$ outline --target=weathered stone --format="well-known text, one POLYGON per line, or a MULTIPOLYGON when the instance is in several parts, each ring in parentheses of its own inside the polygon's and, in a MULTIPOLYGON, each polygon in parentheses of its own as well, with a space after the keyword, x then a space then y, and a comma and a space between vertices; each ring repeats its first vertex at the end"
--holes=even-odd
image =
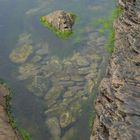
POLYGON ((139 77, 140 73, 140 54, 139 50, 140 46, 139 42, 140 38, 140 23, 139 12, 140 4, 139 0, 119 0, 119 3, 123 9, 123 14, 116 20, 114 24, 115 30, 115 49, 113 53, 108 67, 106 76, 101 83, 98 97, 97 97, 95 106, 96 110, 96 117, 95 121, 92 135, 91 140, 131 140, 140 140, 140 100, 139 96, 140 90, 140 81, 139 77))
POLYGON ((55 11, 51 13, 46 16, 44 16, 44 20, 45 20, 52 26, 57 29, 61 31, 71 31, 72 29, 73 23, 74 25, 75 16, 72 14, 62 10, 57 10, 59 11, 55 11))

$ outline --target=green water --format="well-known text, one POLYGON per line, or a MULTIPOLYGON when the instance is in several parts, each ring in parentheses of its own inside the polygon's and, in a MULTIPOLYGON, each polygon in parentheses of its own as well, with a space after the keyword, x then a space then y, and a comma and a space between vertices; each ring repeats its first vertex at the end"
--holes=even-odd
POLYGON ((23 0, 0 0, 0 73, 0 77, 7 81, 12 88, 13 92, 12 107, 13 112, 19 126, 26 129, 30 134, 33 140, 60 140, 55 138, 53 128, 48 127, 48 120, 52 118, 57 118, 59 123, 59 119, 63 113, 69 112, 74 120, 74 121, 65 127, 58 123, 61 127, 56 131, 61 131, 59 135, 61 140, 86 140, 90 138, 89 117, 92 110, 92 102, 93 96, 91 90, 94 90, 98 86, 98 82, 101 76, 101 73, 104 73, 105 68, 109 54, 103 46, 104 46, 107 37, 98 32, 100 26, 96 25, 98 19, 103 18, 107 18, 110 14, 115 5, 115 1, 105 0, 72 0, 68 1, 64 0, 23 0), (75 13, 78 17, 73 28, 74 32, 71 37, 65 40, 59 38, 47 28, 43 27, 39 21, 40 16, 42 16, 59 9, 61 9, 75 13), (16 63, 11 60, 10 53, 17 48, 23 46, 23 44, 27 46, 32 46, 32 52, 24 62, 16 63), (58 95, 50 96, 49 100, 45 99, 50 89, 57 87, 55 93, 61 84, 62 89, 59 99, 55 97, 58 95), (70 79, 79 77, 83 79, 82 81, 74 82, 74 85, 65 85, 68 80, 59 80, 67 78, 70 75, 70 79), (72 87, 80 88, 73 96, 68 98, 64 97, 67 91, 71 92, 72 87), (31 89, 29 88, 33 82, 37 77, 41 78, 41 82, 31 89), (50 113, 45 113, 50 109, 54 110, 57 105, 59 109, 50 113), (31 63, 30 67, 25 70, 25 65, 27 65, 31 63), (55 102, 50 107, 50 102, 55 102), (94 69, 90 72, 86 69, 94 69), (83 92, 82 96, 77 94, 83 92), (79 62, 81 66, 76 66, 79 62), (39 86, 41 86, 41 94, 40 91, 39 86), (19 71, 22 67, 22 72, 19 71), (49 78, 46 76, 50 74, 49 78), (93 88, 90 87, 94 84, 93 88), (45 89, 42 91, 44 87, 45 84, 45 89), (29 70, 29 72, 25 71, 29 70))

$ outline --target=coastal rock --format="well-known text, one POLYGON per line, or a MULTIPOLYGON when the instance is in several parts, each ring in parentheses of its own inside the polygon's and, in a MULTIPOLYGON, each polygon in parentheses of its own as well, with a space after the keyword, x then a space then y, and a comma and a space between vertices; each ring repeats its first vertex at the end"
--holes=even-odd
POLYGON ((140 7, 140 0, 119 0, 119 3, 123 9, 123 14, 116 20, 114 24, 115 30, 115 49, 113 53, 108 67, 106 77, 102 81, 99 88, 99 93, 97 97, 95 106, 96 112, 96 118, 94 124, 93 131, 91 136, 91 140, 131 140, 140 140, 140 124, 139 126, 140 118, 140 94, 139 96, 140 90, 140 54, 139 50, 140 46, 139 47, 140 33, 140 19, 138 15, 140 7))
POLYGON ((46 16, 45 15, 43 20, 45 20, 53 27, 61 31, 72 31, 72 27, 74 23, 75 17, 73 14, 67 12, 62 10, 57 10, 59 11, 55 11, 51 13, 46 16))

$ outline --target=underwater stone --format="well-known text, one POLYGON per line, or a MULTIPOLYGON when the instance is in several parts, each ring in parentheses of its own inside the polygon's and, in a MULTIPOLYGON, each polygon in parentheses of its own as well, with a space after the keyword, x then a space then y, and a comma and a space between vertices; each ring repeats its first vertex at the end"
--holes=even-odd
POLYGON ((77 59, 77 65, 80 67, 86 67, 90 65, 89 61, 85 58, 83 57, 79 57, 81 58, 77 59))
POLYGON ((32 76, 35 76, 38 72, 38 66, 32 63, 26 63, 22 65, 19 67, 19 74, 18 79, 20 80, 24 80, 32 76))
POLYGON ((27 60, 29 56, 32 52, 33 50, 31 45, 25 45, 27 44, 24 45, 19 47, 15 49, 11 52, 10 56, 9 56, 12 62, 17 63, 23 63, 27 60))
POLYGON ((28 89, 32 92, 37 96, 43 96, 45 92, 46 93, 48 91, 51 85, 51 81, 49 79, 45 78, 42 76, 34 76, 32 82, 28 87, 28 89))
POLYGON ((85 81, 84 77, 77 75, 72 75, 71 78, 72 81, 79 82, 84 82, 85 81))
POLYGON ((52 117, 52 118, 47 119, 46 124, 52 136, 53 140, 60 140, 61 132, 61 130, 58 119, 56 117, 52 117))
POLYGON ((71 114, 70 112, 66 111, 67 112, 63 112, 60 117, 60 124, 61 128, 65 128, 66 127, 75 121, 75 120, 71 114))
POLYGON ((88 93, 92 93, 94 86, 94 81, 90 79, 87 81, 87 89, 88 93))
POLYGON ((45 97, 45 100, 52 100, 50 101, 54 100, 57 100, 63 92, 64 88, 60 85, 56 86, 55 86, 50 89, 47 93, 45 97))

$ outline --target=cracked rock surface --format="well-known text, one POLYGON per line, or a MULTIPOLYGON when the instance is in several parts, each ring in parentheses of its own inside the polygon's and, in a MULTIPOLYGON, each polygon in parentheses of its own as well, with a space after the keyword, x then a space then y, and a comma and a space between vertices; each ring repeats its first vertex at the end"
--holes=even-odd
POLYGON ((91 140, 140 140, 140 0, 119 0, 119 4, 124 10, 122 15, 116 20, 114 24, 115 32, 115 48, 114 52, 112 56, 108 67, 106 77, 102 81, 99 88, 99 93, 97 97, 95 106, 96 112, 96 117, 91 137, 91 140))

